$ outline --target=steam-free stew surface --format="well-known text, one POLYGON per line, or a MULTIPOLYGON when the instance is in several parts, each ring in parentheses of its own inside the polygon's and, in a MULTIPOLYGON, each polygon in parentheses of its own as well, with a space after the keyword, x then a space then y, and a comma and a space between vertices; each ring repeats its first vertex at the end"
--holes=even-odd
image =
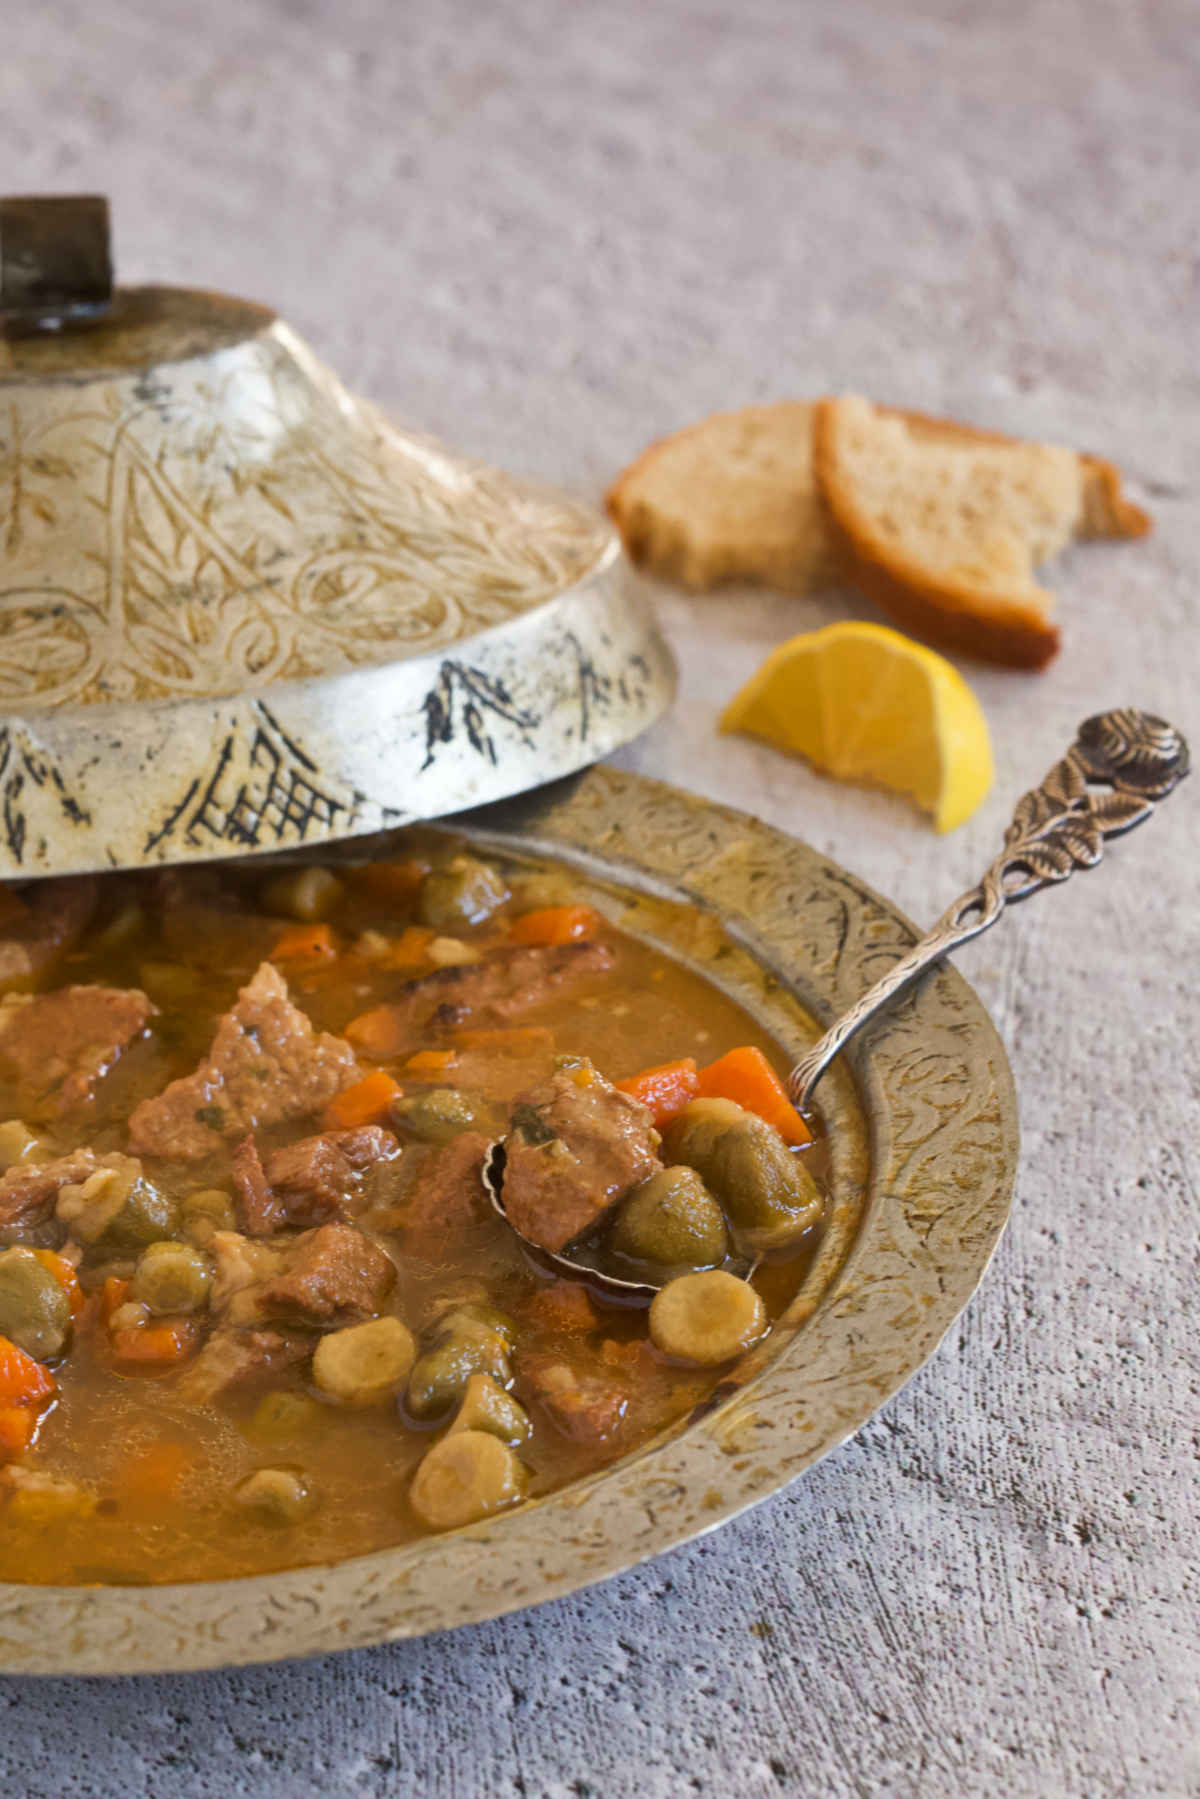
POLYGON ((446 839, 405 842, 383 863, 326 871, 187 871, 28 887, 4 898, 0 927, 0 1243, 0 1579, 53 1583, 152 1582, 226 1577, 376 1550, 546 1492, 625 1455, 701 1402, 796 1291, 821 1230, 808 1171, 823 1167, 820 1143, 804 1148, 771 1094, 753 1050, 781 1069, 781 1056, 742 1010, 701 978, 615 928, 560 871, 475 861, 446 839), (618 1276, 680 1282, 653 1328, 647 1305, 615 1305, 585 1285, 539 1271, 488 1205, 479 1173, 484 1143, 506 1142, 512 1196, 550 1247, 578 1246, 618 1276), (776 1228, 752 1191, 720 1210, 722 1182, 758 1179, 756 1153, 802 1196, 776 1228), (667 1064, 668 1074, 634 1088, 656 1111, 609 1085, 667 1064), (748 1291, 727 1271, 766 1248, 748 1291), (721 1240, 693 1229, 697 1193, 721 1240), (644 1203, 616 1230, 635 1189, 644 1203), (728 1258, 725 1274, 688 1274, 728 1258))

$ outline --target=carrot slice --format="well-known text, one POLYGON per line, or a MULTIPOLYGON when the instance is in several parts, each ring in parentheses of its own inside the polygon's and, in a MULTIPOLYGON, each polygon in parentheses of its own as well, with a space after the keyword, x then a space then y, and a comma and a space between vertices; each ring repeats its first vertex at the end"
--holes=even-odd
POLYGON ((513 941, 524 944, 553 946, 565 944, 595 935, 603 926, 604 921, 592 907, 575 905, 543 908, 525 913, 513 921, 510 934, 513 941))
POLYGON ((682 1112, 699 1091, 699 1079, 695 1058, 685 1058, 674 1062, 649 1068, 615 1084, 617 1089, 639 1100, 653 1113, 655 1125, 661 1128, 682 1112))
POLYGON ((194 1321, 180 1321, 175 1323, 122 1329, 112 1333, 111 1342, 114 1359, 119 1363, 143 1366, 167 1366, 184 1359, 191 1353, 197 1342, 198 1329, 194 1321))
POLYGON ((56 1383, 46 1368, 8 1339, 0 1336, 0 1407, 8 1409, 40 1404, 51 1397, 56 1389, 56 1383))
POLYGON ((760 1049, 754 1046, 735 1048, 699 1072, 698 1097, 727 1098, 770 1123, 790 1146, 799 1146, 811 1142, 811 1132, 788 1098, 786 1090, 760 1049))
POLYGON ((337 953, 332 928, 328 923, 296 924, 285 929, 276 940, 272 952, 272 957, 279 960, 316 961, 333 959, 337 953))
POLYGON ((403 1045, 404 1038, 396 1008, 386 1005, 382 1005, 356 1017, 347 1024, 343 1032, 344 1037, 360 1052, 376 1059, 384 1059, 398 1054, 403 1045))
POLYGON ((379 1122, 387 1117, 391 1102, 402 1095, 402 1089, 392 1077, 381 1070, 375 1070, 344 1090, 328 1103, 322 1115, 323 1124, 329 1129, 348 1129, 379 1122))
POLYGON ((409 925, 391 944, 384 960, 386 966, 396 968, 416 967, 426 960, 429 946, 435 939, 436 933, 425 927, 409 925))
POLYGON ((77 1320, 86 1307, 86 1299, 80 1286, 75 1268, 67 1259, 48 1249, 34 1249, 33 1254, 54 1277, 67 1294, 73 1317, 77 1320))
POLYGON ((127 1300, 131 1284, 129 1280, 111 1276, 106 1278, 100 1294, 100 1304, 99 1308, 100 1322, 106 1327, 114 1314, 127 1300))
POLYGON ((124 1464, 117 1475, 117 1484, 123 1498, 145 1502, 169 1498, 176 1492, 183 1477, 196 1463, 199 1454, 193 1446, 179 1442, 159 1441, 124 1464))
POLYGON ((0 1407, 0 1461, 19 1455, 31 1445, 38 1416, 38 1408, 33 1406, 0 1407))
POLYGON ((582 1283, 560 1280, 539 1290, 529 1301, 527 1312, 531 1319, 545 1328, 574 1332, 587 1332, 596 1328, 599 1322, 597 1311, 587 1289, 582 1283))
POLYGON ((429 1074, 436 1075, 452 1067, 458 1059, 454 1050, 423 1050, 409 1057, 404 1064, 404 1071, 418 1077, 429 1074))

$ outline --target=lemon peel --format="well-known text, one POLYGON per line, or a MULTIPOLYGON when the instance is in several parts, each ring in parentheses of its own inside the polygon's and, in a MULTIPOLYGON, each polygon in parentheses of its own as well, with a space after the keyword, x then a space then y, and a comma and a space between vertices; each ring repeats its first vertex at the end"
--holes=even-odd
POLYGON ((971 816, 991 789, 994 766, 988 725, 977 699, 957 669, 941 655, 887 627, 852 620, 794 637, 775 649, 726 707, 720 719, 720 731, 745 733, 810 761, 817 769, 838 779, 878 786, 907 795, 932 817, 937 832, 951 831, 971 816))

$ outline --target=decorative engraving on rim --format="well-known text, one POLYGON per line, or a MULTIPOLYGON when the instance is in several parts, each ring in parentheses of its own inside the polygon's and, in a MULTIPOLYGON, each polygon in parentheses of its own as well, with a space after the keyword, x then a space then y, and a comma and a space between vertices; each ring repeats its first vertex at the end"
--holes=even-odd
MULTIPOLYGON (((466 1530, 332 1566, 296 1569, 244 1581, 145 1589, 0 1589, 0 1663, 8 1672, 123 1672, 210 1667, 360 1646, 475 1621, 571 1591, 699 1534, 784 1485, 851 1434, 928 1358, 978 1283, 1007 1215, 1016 1159, 1015 1102, 1002 1046, 976 997, 952 968, 941 968, 900 1002, 868 1045, 857 1043, 830 1073, 821 1098, 836 1155, 833 1223, 811 1277, 772 1339, 737 1368, 703 1416, 590 1480, 466 1530)), ((518 853, 558 853, 629 899, 628 923, 637 930, 645 893, 690 895, 701 909, 654 933, 663 946, 708 971, 794 1052, 862 989, 865 971, 910 946, 916 933, 890 906, 843 869, 757 820, 612 768, 594 768, 565 791, 528 797, 471 817, 466 828, 479 842, 518 853), (733 942, 703 928, 705 911, 730 921, 733 942)))

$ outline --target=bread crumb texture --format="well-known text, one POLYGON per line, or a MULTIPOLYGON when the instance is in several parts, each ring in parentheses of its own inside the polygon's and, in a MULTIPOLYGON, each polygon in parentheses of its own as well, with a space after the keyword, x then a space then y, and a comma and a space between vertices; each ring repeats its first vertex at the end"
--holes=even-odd
POLYGON ((1111 465, 1064 447, 1023 441, 937 419, 881 408, 858 396, 846 396, 818 402, 813 426, 816 479, 855 582, 905 628, 952 649, 1019 666, 1041 666, 1054 655, 1059 643, 1054 594, 1036 580, 1036 570, 1078 538, 1139 536, 1149 529, 1150 519, 1123 497, 1119 475, 1111 465))

